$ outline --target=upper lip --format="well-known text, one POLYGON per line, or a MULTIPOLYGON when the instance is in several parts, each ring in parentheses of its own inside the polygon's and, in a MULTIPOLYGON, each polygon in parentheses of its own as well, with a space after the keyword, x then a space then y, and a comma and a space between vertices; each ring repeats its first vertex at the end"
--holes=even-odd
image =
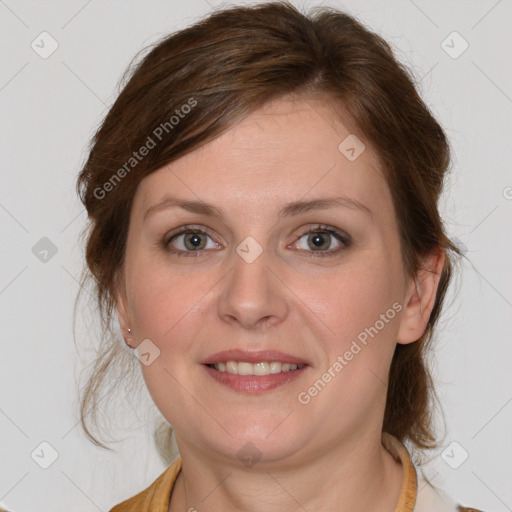
POLYGON ((235 349, 218 352, 210 356, 201 363, 204 364, 216 364, 223 362, 231 361, 257 363, 260 362, 276 362, 296 364, 308 364, 306 360, 295 356, 274 350, 252 351, 248 351, 235 349))

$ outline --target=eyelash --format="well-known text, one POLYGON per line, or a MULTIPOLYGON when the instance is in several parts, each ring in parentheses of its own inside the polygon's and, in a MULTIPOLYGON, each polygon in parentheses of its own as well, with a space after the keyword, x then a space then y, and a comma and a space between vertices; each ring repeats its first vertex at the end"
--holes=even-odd
MULTIPOLYGON (((351 240, 349 236, 338 230, 322 224, 320 224, 302 233, 298 238, 298 240, 312 233, 327 233, 335 237, 340 242, 343 244, 341 247, 327 251, 304 251, 310 253, 310 257, 323 257, 334 256, 351 246, 351 240)), ((172 249, 170 245, 170 242, 179 236, 185 234, 191 234, 193 233, 205 235, 213 239, 208 233, 203 230, 190 226, 184 226, 178 233, 173 233, 172 236, 166 236, 162 241, 163 248, 167 251, 178 256, 193 257, 197 257, 205 250, 193 251, 187 251, 172 249)))

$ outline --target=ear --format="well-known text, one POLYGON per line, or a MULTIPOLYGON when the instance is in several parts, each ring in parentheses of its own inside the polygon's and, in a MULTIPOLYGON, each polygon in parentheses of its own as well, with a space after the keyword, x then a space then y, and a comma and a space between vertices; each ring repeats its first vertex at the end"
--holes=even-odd
POLYGON ((441 275, 445 261, 445 253, 444 249, 440 247, 435 251, 428 255, 423 261, 423 266, 420 270, 415 278, 410 283, 404 301, 404 311, 401 318, 400 325, 397 337, 397 342, 403 344, 411 343, 419 339, 424 333, 434 305, 441 275))
POLYGON ((116 285, 115 299, 117 315, 122 335, 127 342, 131 335, 127 332, 131 325, 131 321, 130 317, 128 313, 128 308, 126 296, 126 292, 124 286, 118 281, 116 285))

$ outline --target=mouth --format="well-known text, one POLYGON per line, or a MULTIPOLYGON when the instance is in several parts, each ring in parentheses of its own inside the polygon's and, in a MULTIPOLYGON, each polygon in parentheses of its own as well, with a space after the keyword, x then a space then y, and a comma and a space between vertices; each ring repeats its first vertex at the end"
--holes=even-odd
POLYGON ((291 372, 302 369, 306 364, 282 363, 279 361, 263 361, 254 363, 242 361, 231 361, 220 362, 215 364, 205 364, 209 367, 220 372, 224 372, 234 375, 244 375, 263 376, 285 372, 291 372))
POLYGON ((271 350, 254 352, 238 350, 228 350, 216 354, 201 363, 209 376, 219 383, 236 391, 251 394, 259 394, 269 391, 293 381, 300 377, 310 366, 307 361, 289 354, 271 350))

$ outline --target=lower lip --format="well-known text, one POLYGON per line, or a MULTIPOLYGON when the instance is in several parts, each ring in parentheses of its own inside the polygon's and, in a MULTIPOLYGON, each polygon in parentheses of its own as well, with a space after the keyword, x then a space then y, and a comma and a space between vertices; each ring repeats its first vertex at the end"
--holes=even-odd
POLYGON ((283 372, 261 376, 251 375, 239 375, 226 372, 222 372, 208 366, 203 365, 207 372, 217 381, 237 391, 253 394, 257 394, 277 388, 296 379, 302 375, 308 366, 304 365, 302 368, 291 371, 283 372))

